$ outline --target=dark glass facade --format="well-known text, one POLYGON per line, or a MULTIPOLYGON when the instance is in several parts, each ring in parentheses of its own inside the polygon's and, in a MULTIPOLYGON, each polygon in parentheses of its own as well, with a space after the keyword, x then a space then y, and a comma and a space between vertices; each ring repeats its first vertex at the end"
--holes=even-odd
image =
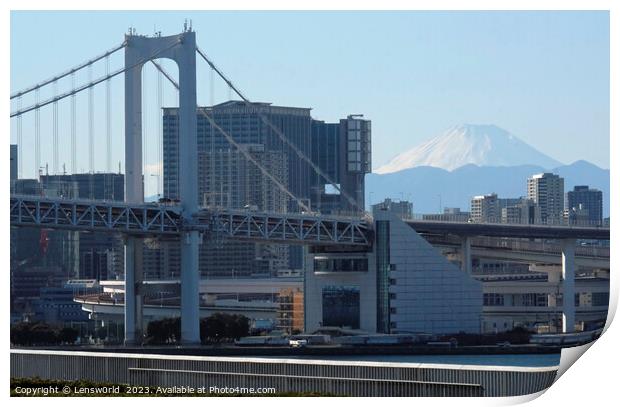
POLYGON ((315 206, 323 213, 336 214, 340 213, 347 214, 358 212, 365 207, 364 188, 364 180, 365 174, 371 172, 371 122, 356 115, 341 120, 337 123, 327 123, 313 119, 312 126, 312 160, 321 170, 327 176, 339 186, 340 190, 353 199, 354 203, 334 191, 330 191, 331 186, 328 180, 317 174, 313 174, 312 199, 315 206))
POLYGON ((347 327, 353 329, 359 329, 360 323, 360 292, 358 287, 338 286, 328 286, 323 288, 322 295, 322 304, 323 314, 322 316, 323 326, 338 327, 347 327))
POLYGON ((315 257, 314 262, 314 272, 368 272, 368 260, 365 258, 325 258, 315 257))
POLYGON ((573 190, 566 193, 566 209, 578 211, 583 210, 587 211, 587 218, 589 222, 594 225, 602 225, 603 215, 603 198, 602 191, 596 189, 592 189, 587 186, 575 186, 573 190))
POLYGON ((390 225, 389 221, 376 221, 376 244, 377 296, 377 332, 384 333, 389 333, 390 329, 390 299, 389 295, 390 277, 390 225))

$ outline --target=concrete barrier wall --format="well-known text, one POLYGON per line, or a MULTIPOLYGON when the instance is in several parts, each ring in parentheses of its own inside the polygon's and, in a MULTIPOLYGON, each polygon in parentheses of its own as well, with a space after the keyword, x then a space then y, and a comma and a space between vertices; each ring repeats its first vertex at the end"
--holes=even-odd
POLYGON ((209 387, 273 387, 279 392, 289 392, 310 391, 353 396, 514 396, 538 392, 550 386, 555 379, 557 367, 540 368, 460 365, 438 365, 409 363, 337 361, 294 359, 213 357, 57 351, 11 350, 11 377, 38 377, 46 379, 71 380, 83 379, 97 382, 168 387, 172 386, 209 387))

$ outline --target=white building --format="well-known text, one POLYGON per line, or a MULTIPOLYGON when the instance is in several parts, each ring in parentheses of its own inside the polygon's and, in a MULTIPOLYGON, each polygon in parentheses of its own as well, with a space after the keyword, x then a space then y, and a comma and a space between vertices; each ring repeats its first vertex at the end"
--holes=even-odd
POLYGON ((310 253, 307 257, 307 270, 305 282, 305 331, 311 332, 325 326, 339 326, 372 333, 422 332, 435 334, 463 332, 478 333, 481 329, 482 303, 482 287, 480 283, 459 269, 405 223, 388 210, 377 212, 375 219, 375 242, 371 252, 329 252, 325 251, 310 253))
POLYGON ((549 173, 542 173, 531 176, 527 182, 528 195, 527 197, 540 207, 540 215, 542 223, 558 224, 562 222, 564 209, 564 179, 555 174, 549 173))

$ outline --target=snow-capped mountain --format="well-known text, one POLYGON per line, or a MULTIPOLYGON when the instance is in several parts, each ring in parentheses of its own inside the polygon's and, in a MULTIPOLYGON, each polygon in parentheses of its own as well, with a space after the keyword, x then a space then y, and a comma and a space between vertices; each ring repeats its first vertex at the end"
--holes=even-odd
POLYGON ((560 166, 561 163, 535 149, 522 141, 507 131, 494 125, 483 125, 463 124, 451 128, 440 135, 412 149, 400 154, 374 172, 380 174, 391 173, 414 167, 427 166, 439 168, 451 171, 468 164, 473 164, 479 166, 502 166, 535 165, 548 169, 560 166))

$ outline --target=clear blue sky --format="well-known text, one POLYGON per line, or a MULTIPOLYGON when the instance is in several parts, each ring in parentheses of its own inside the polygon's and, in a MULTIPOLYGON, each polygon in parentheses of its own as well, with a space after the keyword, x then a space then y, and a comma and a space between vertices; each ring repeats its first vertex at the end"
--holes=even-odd
MULTIPOLYGON (((155 28, 165 35, 180 32, 185 18, 191 18, 200 45, 251 99, 283 105, 312 107, 314 118, 333 121, 352 113, 362 113, 373 122, 373 167, 377 168, 398 153, 432 137, 452 125, 463 123, 493 123, 508 130, 536 148, 564 163, 583 159, 609 169, 609 16, 607 12, 187 12, 57 12, 13 12, 11 16, 11 90, 15 91, 89 58, 121 42, 128 27, 133 25, 141 34, 152 34, 155 28)), ((199 72, 199 103, 210 103, 207 68, 199 72)), ((87 168, 85 123, 78 123, 80 168, 87 168)), ((228 94, 221 84, 216 89, 216 102, 226 99, 228 94)), ((113 93, 120 94, 121 78, 114 82, 113 93)), ((115 152, 114 161, 123 160, 121 147, 115 152)), ((49 161, 49 146, 43 146, 44 161, 49 161)), ((102 167, 103 160, 98 146, 97 167, 102 167)), ((103 99, 97 99, 97 111, 103 111, 103 99)), ((156 155, 147 153, 147 163, 156 160, 156 155)), ((115 68, 122 63, 122 55, 112 63, 115 68)), ((24 135, 31 126, 24 117, 24 135)), ((156 129, 154 112, 149 127, 156 129)), ((85 96, 79 104, 82 110, 87 103, 85 96)), ((33 165, 24 164, 25 176, 33 165)), ((122 107, 122 100, 115 97, 115 104, 122 107)), ((155 91, 152 86, 148 91, 153 99, 155 91)))

